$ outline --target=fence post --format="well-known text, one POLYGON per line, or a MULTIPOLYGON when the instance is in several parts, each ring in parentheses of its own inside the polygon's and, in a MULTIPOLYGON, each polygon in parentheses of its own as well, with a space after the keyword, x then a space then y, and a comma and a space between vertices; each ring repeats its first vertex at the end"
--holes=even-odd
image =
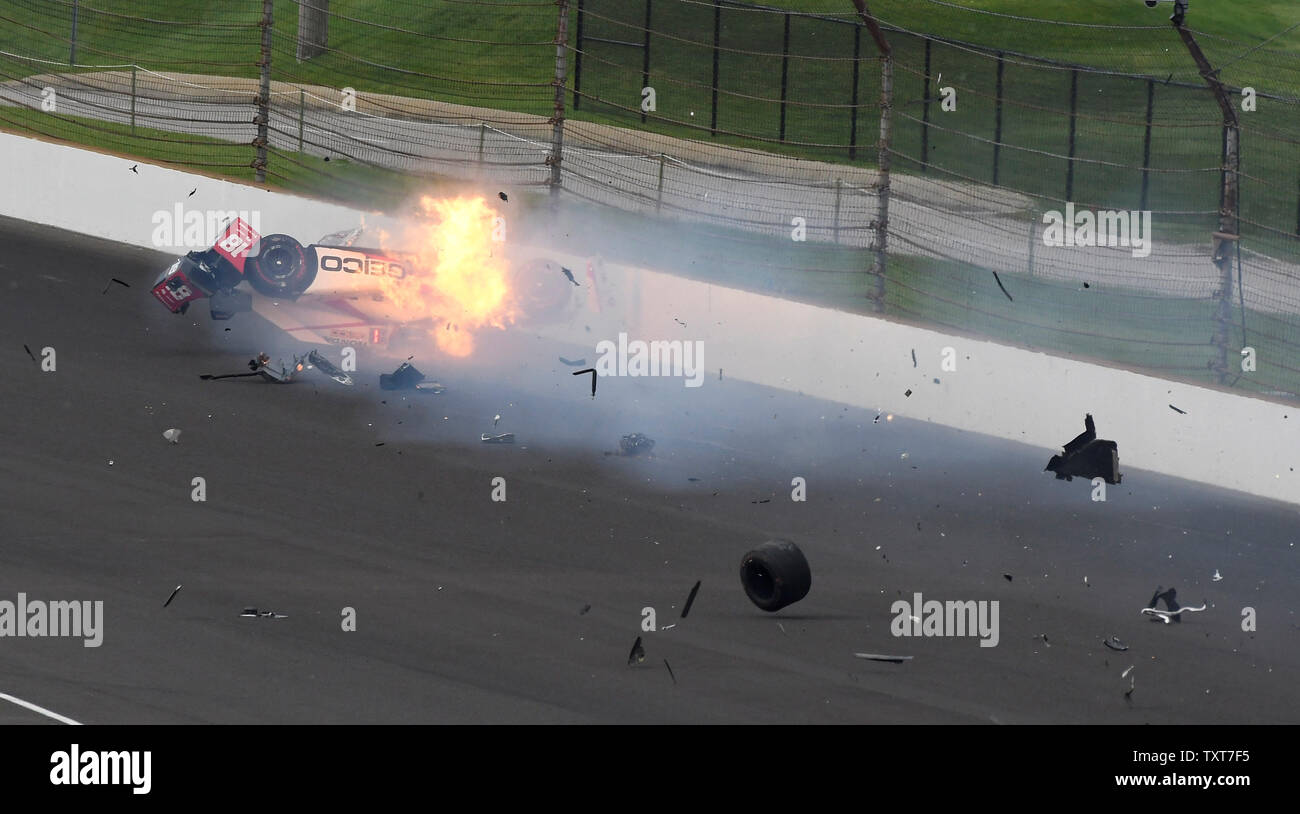
POLYGON ((575 40, 575 64, 574 83, 572 95, 572 105, 576 112, 580 106, 580 89, 583 49, 585 0, 577 0, 577 10, 575 40))
POLYGON ((712 88, 711 119, 711 135, 716 135, 717 131, 719 80, 720 21, 721 7, 721 0, 713 0, 714 10, 714 21, 712 59, 712 88))
POLYGON ((1149 193, 1149 176, 1154 98, 1154 80, 1147 79, 1147 99, 1143 159, 1143 173, 1142 180, 1140 210, 1144 211, 1148 209, 1149 193))
POLYGON ((78 30, 78 23, 79 1, 73 0, 71 22, 70 46, 69 67, 75 66, 76 60, 76 50, 78 30))
POLYGON ((841 199, 843 182, 841 178, 837 178, 835 184, 834 217, 833 233, 834 241, 837 245, 840 241, 840 221, 841 199))
POLYGON ((1032 216, 1029 220, 1028 260, 1027 267, 1027 272, 1029 276, 1033 276, 1034 270, 1035 245, 1037 241, 1037 222, 1032 216))
POLYGON ((271 46, 273 18, 273 0, 263 0, 263 17, 260 26, 262 30, 261 36, 260 85, 257 99, 258 113, 255 119, 257 123, 257 136, 254 142, 257 149, 256 159, 253 163, 256 173, 256 183, 264 183, 266 179, 270 93, 271 46))
POLYGON ((480 135, 478 147, 478 155, 477 162, 479 166, 480 176, 483 172, 486 128, 486 122, 480 122, 480 135))
POLYGON ((885 309, 885 280, 887 256, 888 214, 890 185, 893 83, 892 49, 879 25, 868 9, 865 0, 853 0, 859 17, 867 27, 881 56, 880 132, 878 157, 877 200, 878 205, 877 216, 874 226, 876 231, 873 260, 870 273, 875 277, 874 291, 867 296, 873 301, 874 310, 882 313, 885 309))
POLYGON ((853 72, 851 98, 851 123, 849 141, 849 157, 851 161, 856 160, 857 120, 859 97, 860 42, 861 26, 855 24, 854 33, 854 43, 853 72))
POLYGON ((1065 198, 1067 202, 1072 200, 1074 177, 1074 161, 1076 145, 1076 125, 1077 105, 1078 73, 1077 69, 1071 69, 1070 105, 1068 147, 1068 159, 1065 198))
POLYGON ((784 142, 785 138, 787 89, 788 77, 789 51, 791 16, 788 12, 783 15, 784 23, 780 97, 780 112, 779 141, 784 142))
POLYGON ((1003 53, 999 51, 997 59, 996 83, 995 120, 995 132, 993 152, 992 184, 996 186, 999 181, 1000 149, 1001 145, 1003 118, 1003 102, 1004 72, 1005 62, 1003 53))
POLYGON ((561 164, 563 156, 563 137, 565 113, 565 85, 567 66, 566 55, 569 0, 557 0, 559 10, 555 40, 556 52, 554 87, 554 114, 550 121, 552 125, 552 150, 546 161, 550 166, 550 193, 553 199, 559 194, 561 187, 561 164))
POLYGON ((924 50, 924 77, 925 85, 923 93, 923 111, 921 133, 921 171, 924 173, 928 172, 928 143, 930 114, 931 52, 932 40, 926 36, 924 50))
POLYGON ((298 127, 297 151, 299 154, 303 153, 304 139, 305 111, 305 90, 300 88, 300 111, 298 127))
POLYGON ((660 214, 661 210, 663 191, 665 163, 665 154, 661 153, 659 157, 658 180, 656 208, 656 215, 660 214))
POLYGON ((132 63, 131 89, 130 112, 130 123, 132 135, 135 135, 136 123, 137 85, 137 66, 132 63))
MULTIPOLYGON (((650 59, 650 36, 652 17, 652 0, 645 0, 645 15, 643 45, 643 75, 642 88, 649 87, 650 59)), ((647 121, 647 116, 643 107, 641 115, 641 120, 643 124, 647 121)))

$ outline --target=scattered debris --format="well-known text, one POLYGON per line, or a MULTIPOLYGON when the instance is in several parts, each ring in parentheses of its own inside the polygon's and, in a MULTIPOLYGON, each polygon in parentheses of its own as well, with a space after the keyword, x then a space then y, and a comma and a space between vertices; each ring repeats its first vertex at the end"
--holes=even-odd
POLYGON ((719 380, 721 381, 723 378, 723 370, 721 367, 719 370, 719 380))
POLYGON ((383 446, 387 443, 385 442, 379 442, 374 444, 375 447, 379 447, 383 446))
POLYGON ((1086 282, 1083 283, 1083 288, 1087 289, 1090 288, 1090 284, 1086 282))
POLYGON ((664 659, 664 663, 673 681, 674 685, 676 685, 675 675, 674 675, 671 667, 666 659, 664 659))
POLYGON ((136 164, 129 168, 130 171, 136 174, 138 174, 138 164, 136 164))
POLYGON ((172 444, 176 444, 179 442, 179 438, 181 434, 181 430, 175 428, 171 428, 163 432, 163 437, 172 444))
POLYGON ((1090 584, 1087 576, 1086 575, 1083 577, 1083 581, 1085 585, 1085 587, 1090 587, 1090 584))
POLYGON ((1126 699, 1130 699, 1135 687, 1135 673, 1130 676, 1130 685, 1129 690, 1125 691, 1125 695, 1126 699))
POLYGON ((763 500, 756 499, 751 501, 751 504, 759 504, 770 503, 772 499, 768 498, 769 499, 761 499, 763 500))
POLYGON ((113 283, 117 283, 125 287, 130 287, 129 284, 113 276, 110 281, 105 287, 101 293, 105 295, 113 283))
POLYGON ((809 565, 801 550, 791 540, 775 539, 764 543, 744 556, 740 568, 741 581, 748 597, 757 607, 768 612, 774 612, 803 599, 811 588, 811 573, 809 565))
POLYGON ((784 635, 788 636, 788 634, 781 623, 779 622, 778 621, 777 625, 780 630, 783 634, 784 635))
POLYGON ((1203 603, 1200 607, 1195 607, 1183 606, 1174 611, 1164 611, 1153 608, 1145 608, 1141 610, 1141 613, 1152 616, 1161 620, 1167 625, 1172 621, 1177 622, 1181 621, 1181 614, 1185 612, 1199 612, 1207 610, 1207 605, 1203 603))
POLYGON ((916 354, 914 349, 911 349, 911 357, 913 362, 914 368, 918 366, 916 354))
POLYGON ((1220 573, 1218 569, 1216 569, 1212 577, 1212 582, 1217 582, 1222 581, 1223 578, 1220 573))
POLYGON ((1171 404, 1167 405, 1173 410, 1178 413, 1183 415, 1188 414, 1184 411, 1171 404))
POLYGON ((499 444, 513 444, 515 440, 515 433, 504 433, 497 435, 491 435, 487 433, 483 433, 480 438, 481 442, 499 444))
POLYGON ((571 360, 561 356, 557 358, 564 364, 568 366, 574 366, 574 367, 586 364, 585 357, 577 360, 571 360))
POLYGON ((1001 281, 999 276, 996 271, 992 271, 993 275, 999 287, 1002 291, 1009 301, 1014 301, 1013 299, 1001 281))
POLYGON ((1012 574, 1004 573, 1003 576, 1009 582, 1013 580, 1012 574))
POLYGON ((39 363, 38 361, 27 344, 22 345, 33 362, 39 363))
POLYGON ((576 286, 581 286, 575 279, 571 270, 565 267, 561 267, 561 271, 565 276, 572 284, 576 286))
POLYGON ((1127 651, 1129 648, 1115 636, 1111 636, 1110 638, 1103 641, 1104 646, 1112 650, 1119 652, 1127 651))
POLYGON ((650 451, 655 445, 655 441, 642 433, 633 433, 623 436, 620 440, 620 446, 621 454, 631 456, 650 451))
POLYGON ((349 386, 353 385, 353 379, 345 372, 334 365, 331 361, 316 350, 312 350, 308 356, 308 361, 317 369, 338 383, 349 386))
POLYGON ((642 637, 638 636, 635 641, 629 654, 628 661, 628 665, 631 666, 644 662, 646 655, 642 643, 642 637))
POLYGON ((1124 668, 1124 672, 1120 673, 1119 676, 1121 678, 1128 678, 1128 674, 1132 672, 1134 665, 1130 664, 1128 667, 1124 668))
POLYGON ((245 607, 240 615, 243 618, 273 618, 278 619, 287 618, 287 615, 276 613, 269 610, 261 611, 255 607, 245 607))
POLYGON ((589 604, 585 604, 579 611, 579 616, 584 615, 589 612, 592 606, 589 604))
POLYGON ((434 381, 426 380, 425 375, 407 361, 402 363, 392 374, 380 374, 380 388, 386 390, 408 390, 413 389, 420 392, 435 393, 444 392, 446 388, 434 381))
POLYGON ((702 581, 697 581, 691 590, 681 613, 681 618, 686 618, 694 602, 700 587, 701 587, 702 581))
POLYGON ((196 193, 197 189, 197 187, 193 189, 192 189, 188 195, 187 197, 191 197, 196 193))
POLYGON ((882 416, 879 414, 873 419, 873 424, 877 424, 882 416))
POLYGON ((905 391, 905 397, 910 397, 911 393, 912 395, 912 391, 913 390, 909 389, 905 391))
POLYGON ((594 398, 596 391, 598 375, 594 368, 591 368, 578 371, 575 371, 572 375, 576 376, 590 373, 592 378, 591 377, 592 397, 594 398))
POLYGON ((937 378, 933 378, 933 383, 938 384, 940 384, 941 383, 939 378, 935 377, 937 378))
POLYGON ((508 202, 508 197, 506 193, 502 191, 498 193, 499 198, 504 202, 508 202))
POLYGON ((895 663, 901 663, 912 660, 914 656, 900 656, 865 653, 854 653, 856 658, 868 660, 895 663))
POLYGON ((1118 455, 1116 442, 1097 438, 1092 414, 1085 414, 1085 431, 1063 446, 1063 455, 1053 455, 1044 470, 1054 472, 1056 478, 1070 481, 1076 476, 1088 478, 1101 477, 1109 484, 1119 484, 1123 478, 1118 471, 1118 455))
POLYGON ((164 608, 168 607, 172 601, 181 589, 182 585, 178 584, 164 604, 164 608))
POLYGON ((684 327, 687 327, 687 323, 684 322, 674 317, 674 321, 678 324, 684 327))
POLYGON ((500 414, 496 414, 495 416, 494 414, 494 427, 497 427, 496 426, 499 421, 501 417, 500 414))

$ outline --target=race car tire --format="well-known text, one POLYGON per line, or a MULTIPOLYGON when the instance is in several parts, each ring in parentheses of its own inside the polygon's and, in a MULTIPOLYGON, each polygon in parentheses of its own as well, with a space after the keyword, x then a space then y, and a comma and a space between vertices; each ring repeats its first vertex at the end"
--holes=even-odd
POLYGON ((292 237, 284 234, 275 234, 261 238, 256 254, 247 257, 245 275, 254 290, 269 297, 295 298, 304 292, 314 281, 317 271, 317 263, 314 247, 304 247, 292 237))
POLYGON ((573 284, 564 275, 558 262, 540 257, 520 266, 514 276, 512 288, 516 293, 524 320, 531 324, 546 323, 559 318, 571 300, 573 284))
POLYGON ((778 539, 766 542, 744 556, 740 569, 741 582, 749 598, 756 606, 765 611, 774 612, 804 598, 811 588, 811 573, 809 564, 801 551, 792 541, 778 539))

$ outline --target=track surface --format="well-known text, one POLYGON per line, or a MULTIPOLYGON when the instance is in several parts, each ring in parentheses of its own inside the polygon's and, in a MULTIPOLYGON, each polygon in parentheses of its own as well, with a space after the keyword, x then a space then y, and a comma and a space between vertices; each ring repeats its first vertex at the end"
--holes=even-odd
MULTIPOLYGON (((420 357, 415 362, 451 388, 441 397, 380 392, 376 375, 393 363, 363 356, 353 390, 316 375, 286 387, 245 379, 204 383, 197 374, 236 372, 258 351, 302 351, 251 313, 213 324, 204 310, 173 318, 146 291, 164 256, 0 219, 0 405, 3 409, 0 503, 0 598, 104 600, 104 645, 86 649, 78 639, 0 638, 0 690, 83 722, 1300 722, 1300 639, 1293 609, 1299 560, 1294 508, 1133 470, 1097 504, 1085 482, 1062 483, 1041 472, 1049 451, 860 411, 726 379, 688 390, 677 379, 604 379, 592 400, 587 380, 555 360, 592 353, 519 334, 487 337, 474 365, 420 357), (798 540, 813 566, 813 590, 803 602, 770 616, 748 604, 736 575, 742 553, 773 534, 798 540), (931 600, 1000 600, 1000 644, 982 649, 974 638, 893 638, 890 603, 918 591, 931 600), (1212 605, 1179 625, 1153 624, 1138 614, 1157 586, 1176 586, 1183 603, 1212 605), (622 434, 639 430, 658 440, 651 458, 606 456, 622 434), (56 348, 58 371, 44 374, 22 349, 56 348), (477 444, 499 412, 498 432, 517 432, 516 446, 477 444), (856 660, 854 651, 914 655, 901 666, 856 660), (676 628, 642 633, 642 607, 676 628), (704 581, 688 619, 676 618, 694 581, 704 581), (790 501, 791 477, 808 478, 808 502, 790 501), (283 619, 239 618, 250 604, 288 615, 283 619), (643 634, 647 661, 629 668, 628 650, 643 634), (1241 632, 1242 607, 1256 608, 1259 632, 1241 632), (490 501, 492 477, 507 478, 507 502, 490 501), (192 477, 206 478, 207 502, 190 500, 192 477), (1133 664, 1136 690, 1126 701, 1120 671, 1133 664), (341 631, 342 608, 356 609, 357 631, 341 631), (1100 644, 1113 634, 1132 648, 1117 654, 1100 644), (184 431, 175 447, 161 438, 169 426, 184 431)), ((0 723, 50 723, 35 713, 0 702, 0 723)))

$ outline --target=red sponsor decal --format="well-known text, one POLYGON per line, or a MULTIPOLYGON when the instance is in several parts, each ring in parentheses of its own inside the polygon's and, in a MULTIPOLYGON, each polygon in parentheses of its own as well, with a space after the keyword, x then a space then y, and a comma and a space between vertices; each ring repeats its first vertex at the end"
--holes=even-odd
POLYGON ((236 219, 216 242, 213 248, 226 259, 242 274, 244 270, 244 264, 247 254, 260 239, 260 235, 242 219, 236 219))

